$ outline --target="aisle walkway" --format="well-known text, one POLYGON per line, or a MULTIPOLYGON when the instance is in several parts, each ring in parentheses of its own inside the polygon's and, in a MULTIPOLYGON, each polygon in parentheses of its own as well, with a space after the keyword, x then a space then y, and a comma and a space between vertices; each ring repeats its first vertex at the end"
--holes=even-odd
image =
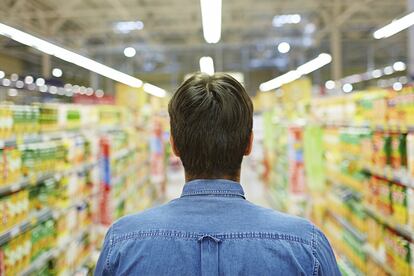
MULTIPOLYGON (((242 168, 241 183, 245 192, 246 198, 250 201, 256 204, 269 208, 270 206, 266 199, 264 186, 260 179, 255 165, 251 159, 246 158, 243 164, 242 168)), ((181 170, 177 171, 173 171, 170 169, 167 174, 168 175, 167 194, 167 200, 171 200, 180 196, 182 191, 182 188, 185 182, 184 179, 184 172, 181 170)))

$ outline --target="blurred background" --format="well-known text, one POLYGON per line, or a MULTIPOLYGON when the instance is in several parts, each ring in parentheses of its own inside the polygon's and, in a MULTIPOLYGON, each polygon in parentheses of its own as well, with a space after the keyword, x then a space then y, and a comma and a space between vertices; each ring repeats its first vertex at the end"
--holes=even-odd
POLYGON ((168 101, 182 81, 195 72, 227 72, 242 83, 254 101, 255 109, 254 123, 255 141, 253 153, 243 161, 241 182, 249 200, 267 207, 308 218, 323 229, 333 246, 343 275, 414 275, 414 0, 334 0, 330 1, 314 0, 198 0, 85 0, 60 1, 42 0, 0 0, 0 275, 91 275, 108 226, 119 217, 161 204, 180 195, 185 178, 179 158, 172 155, 169 143, 168 101))

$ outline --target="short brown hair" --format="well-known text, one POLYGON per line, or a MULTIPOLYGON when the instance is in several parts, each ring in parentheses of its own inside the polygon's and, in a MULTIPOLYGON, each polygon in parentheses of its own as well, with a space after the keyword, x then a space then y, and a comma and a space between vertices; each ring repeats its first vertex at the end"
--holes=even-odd
POLYGON ((227 74, 217 73, 211 76, 203 73, 197 73, 181 84, 169 103, 168 109, 170 117, 171 132, 175 145, 187 174, 194 178, 219 178, 225 176, 234 176, 240 171, 241 163, 249 142, 253 124, 253 104, 244 87, 236 80, 227 74))

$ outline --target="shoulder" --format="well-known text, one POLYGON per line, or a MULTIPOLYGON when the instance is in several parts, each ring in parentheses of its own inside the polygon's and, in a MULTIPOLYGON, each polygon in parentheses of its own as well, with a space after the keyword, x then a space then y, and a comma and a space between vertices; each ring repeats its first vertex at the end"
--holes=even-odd
POLYGON ((141 212, 124 216, 120 218, 113 223, 111 227, 112 234, 116 240, 116 238, 134 232, 145 231, 152 228, 157 227, 158 224, 165 219, 168 215, 165 211, 168 209, 167 204, 162 205, 145 210, 141 212))
POLYGON ((315 226, 315 225, 308 220, 304 218, 288 214, 272 209, 266 208, 250 203, 249 202, 250 207, 255 215, 257 225, 259 225, 267 231, 274 231, 282 233, 286 233, 303 238, 310 242, 314 239, 317 234, 318 229, 315 226))

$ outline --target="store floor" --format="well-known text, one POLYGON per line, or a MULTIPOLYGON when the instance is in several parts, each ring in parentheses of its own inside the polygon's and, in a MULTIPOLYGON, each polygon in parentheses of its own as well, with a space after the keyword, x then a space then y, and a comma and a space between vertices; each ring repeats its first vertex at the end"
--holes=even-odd
MULTIPOLYGON (((267 201, 264 186, 262 182, 259 177, 257 167, 253 159, 246 158, 243 163, 242 168, 241 183, 245 192, 245 195, 248 200, 254 203, 265 207, 270 208, 269 202, 267 201)), ((185 182, 184 179, 184 173, 182 169, 178 170, 174 170, 169 167, 167 174, 168 181, 167 188, 167 200, 171 200, 180 196, 182 191, 183 186, 185 182)))

